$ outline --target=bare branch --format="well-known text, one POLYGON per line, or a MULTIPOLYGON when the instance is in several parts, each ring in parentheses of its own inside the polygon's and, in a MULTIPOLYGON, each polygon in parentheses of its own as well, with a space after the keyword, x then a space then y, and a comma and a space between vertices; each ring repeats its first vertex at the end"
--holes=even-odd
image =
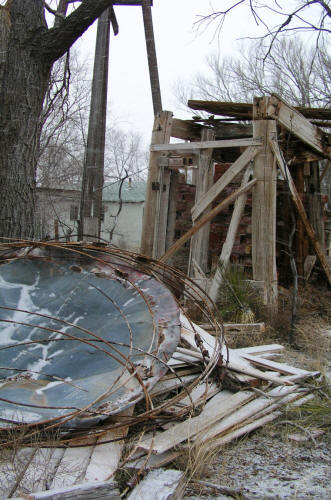
POLYGON ((35 35, 34 44, 51 63, 65 54, 72 45, 86 30, 106 9, 114 4, 114 0, 83 0, 79 6, 70 15, 66 17, 60 25, 52 28, 41 34, 35 35))
POLYGON ((265 33, 260 36, 250 38, 269 40, 269 44, 264 57, 266 59, 270 54, 274 43, 282 34, 309 31, 316 32, 317 36, 317 43, 321 42, 321 35, 331 33, 331 29, 327 23, 331 16, 330 0, 296 0, 292 10, 288 10, 288 3, 283 0, 274 0, 274 4, 270 6, 269 2, 261 2, 254 0, 232 0, 229 7, 224 10, 215 11, 206 16, 200 16, 198 23, 205 23, 207 28, 213 23, 218 23, 215 31, 219 33, 222 29, 225 19, 241 8, 247 7, 256 24, 264 27, 265 33), (280 23, 271 27, 265 11, 270 11, 278 16, 282 19, 280 23), (314 21, 314 12, 317 14, 319 9, 319 18, 314 21), (314 6, 316 11, 311 11, 314 6))

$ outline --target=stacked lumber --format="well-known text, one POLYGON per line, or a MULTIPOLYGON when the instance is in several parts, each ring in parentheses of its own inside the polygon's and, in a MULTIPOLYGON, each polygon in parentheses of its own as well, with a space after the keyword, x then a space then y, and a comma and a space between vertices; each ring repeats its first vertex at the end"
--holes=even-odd
MULTIPOLYGON (((195 406, 203 405, 201 413, 196 416, 191 415, 184 421, 176 423, 147 437, 139 443, 137 457, 125 465, 136 470, 141 468, 154 469, 174 460, 183 449, 196 445, 207 444, 210 449, 219 447, 275 419, 280 413, 281 408, 293 402, 299 402, 309 394, 310 389, 301 384, 305 380, 319 375, 319 372, 311 372, 271 360, 274 354, 283 350, 283 346, 276 344, 236 349, 228 349, 228 357, 224 346, 222 354, 223 362, 227 366, 225 377, 220 385, 208 380, 203 380, 195 387, 190 395, 195 406), (231 389, 226 388, 229 381, 233 382, 231 389)), ((177 361, 186 359, 188 364, 198 361, 203 362, 203 356, 196 344, 196 333, 202 339, 203 347, 211 357, 214 351, 216 339, 200 327, 189 322, 182 316, 182 341, 191 348, 179 347, 169 364, 175 366, 177 361)), ((189 402, 188 396, 166 411, 179 414, 182 405, 189 402)))
MULTIPOLYGON (((220 447, 243 435, 256 429, 277 418, 285 406, 291 404, 299 405, 311 396, 311 386, 305 384, 306 380, 316 377, 320 374, 301 369, 271 359, 285 349, 279 344, 263 345, 237 349, 228 349, 218 338, 181 315, 181 341, 172 357, 168 362, 169 370, 150 392, 151 401, 157 403, 161 397, 164 402, 155 420, 154 431, 140 435, 125 462, 121 457, 129 425, 116 430, 103 425, 104 431, 97 438, 88 434, 80 438, 73 438, 66 448, 25 450, 29 459, 22 475, 8 484, 5 494, 12 496, 26 494, 32 475, 37 489, 50 491, 32 494, 30 498, 121 498, 113 480, 114 476, 119 467, 129 469, 140 477, 142 472, 148 473, 144 481, 138 484, 130 494, 129 499, 148 497, 148 492, 155 492, 154 485, 165 480, 168 490, 163 488, 165 498, 181 498, 183 481, 182 473, 175 471, 165 471, 160 468, 172 462, 180 455, 193 447, 207 446, 209 450, 220 447), (37 477, 41 462, 47 454, 49 467, 47 479, 37 477)), ((131 416, 135 410, 131 408, 118 418, 131 416)))

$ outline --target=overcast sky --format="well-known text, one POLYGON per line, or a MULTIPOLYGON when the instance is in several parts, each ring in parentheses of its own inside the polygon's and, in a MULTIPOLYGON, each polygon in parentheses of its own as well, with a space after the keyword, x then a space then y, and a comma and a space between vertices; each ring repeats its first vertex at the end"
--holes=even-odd
MULTIPOLYGON (((174 84, 179 78, 187 79, 205 68, 205 59, 207 55, 218 50, 228 54, 235 51, 238 39, 247 25, 247 13, 242 12, 236 16, 235 28, 232 22, 226 26, 220 38, 214 35, 215 25, 205 30, 194 25, 199 19, 199 15, 208 15, 212 10, 212 6, 216 6, 219 0, 155 0, 152 10, 160 79, 163 109, 173 111, 176 117, 186 117, 176 104, 173 93, 174 84)), ((109 106, 120 127, 139 131, 143 136, 145 141, 149 144, 153 120, 153 112, 142 17, 141 7, 117 6, 115 10, 119 25, 119 36, 111 36, 110 47, 109 90, 109 106)), ((95 26, 85 33, 80 43, 80 49, 83 55, 88 56, 92 64, 94 54, 95 26)))

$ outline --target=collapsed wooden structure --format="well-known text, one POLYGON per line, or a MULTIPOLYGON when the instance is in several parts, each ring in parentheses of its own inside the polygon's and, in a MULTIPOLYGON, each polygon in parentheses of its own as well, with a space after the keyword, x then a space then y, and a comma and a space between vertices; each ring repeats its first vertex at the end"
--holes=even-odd
MULTIPOLYGON (((151 401, 165 400, 173 398, 172 394, 177 393, 177 400, 170 406, 166 405, 148 432, 139 432, 123 454, 129 428, 134 420, 134 408, 125 411, 100 427, 97 435, 84 429, 58 446, 31 446, 14 451, 14 458, 6 462, 4 454, 0 467, 1 485, 0 491, 6 498, 29 494, 30 499, 79 498, 122 498, 114 476, 119 469, 127 471, 133 478, 131 482, 133 486, 146 472, 158 469, 157 476, 163 477, 163 472, 159 468, 174 461, 183 453, 204 446, 210 450, 221 447, 235 439, 272 421, 280 415, 282 409, 289 405, 299 405, 314 397, 309 380, 319 376, 319 372, 312 372, 271 360, 283 350, 283 346, 277 344, 256 346, 238 349, 222 349, 222 356, 226 364, 215 365, 215 371, 206 378, 200 379, 207 363, 219 359, 219 339, 181 315, 181 344, 168 362, 169 371, 150 392, 151 401), (222 383, 217 382, 218 377, 222 379, 222 383)), ((162 499, 181 498, 185 484, 183 472, 175 471, 166 480, 167 485, 173 481, 173 493, 178 492, 178 497, 161 496, 162 499)), ((129 500, 155 497, 142 495, 147 480, 149 490, 153 475, 149 476, 128 495, 129 500)), ((163 490, 160 482, 157 487, 163 490)))
MULTIPOLYGON (((229 261, 236 233, 248 192, 252 190, 252 262, 253 280, 262 285, 264 303, 273 307, 277 305, 276 230, 276 216, 277 179, 280 175, 286 182, 298 215, 297 230, 303 240, 306 232, 328 282, 331 283, 331 272, 323 244, 307 215, 302 200, 303 185, 296 187, 289 165, 299 165, 307 169, 312 162, 331 158, 331 136, 318 127, 330 127, 331 112, 327 110, 291 107, 276 95, 254 98, 254 104, 189 101, 188 105, 193 109, 214 113, 211 117, 185 121, 173 118, 172 112, 162 111, 155 118, 150 151, 150 161, 141 245, 141 252, 164 262, 169 261, 179 248, 191 239, 189 268, 191 277, 195 275, 194 268, 200 274, 207 271, 207 261, 209 226, 211 220, 229 205, 234 204, 233 215, 219 260, 225 268, 229 261), (179 168, 193 168, 193 182, 196 186, 196 200, 192 212, 192 228, 175 241, 176 203, 174 197, 179 168), (212 209, 212 203, 239 173, 242 177, 241 187, 212 209), (213 164, 218 161, 231 162, 231 166, 214 185, 212 176, 213 164), (171 137, 185 141, 170 144, 171 137), (252 124, 237 123, 241 120, 252 120, 252 124), (215 119, 216 114, 227 118, 215 119)), ((217 271, 209 289, 209 296, 215 300, 222 273, 217 271)))

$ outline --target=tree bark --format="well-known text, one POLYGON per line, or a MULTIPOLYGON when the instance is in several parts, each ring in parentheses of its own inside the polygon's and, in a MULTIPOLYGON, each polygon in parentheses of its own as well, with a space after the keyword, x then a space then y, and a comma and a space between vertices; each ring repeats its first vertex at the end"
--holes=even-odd
POLYGON ((0 30, 2 34, 1 41, 0 53, 4 52, 2 64, 0 94, 0 196, 1 200, 0 209, 0 236, 15 238, 32 238, 34 234, 35 185, 35 176, 40 115, 49 77, 50 64, 35 55, 31 48, 30 39, 34 32, 47 30, 44 15, 44 6, 42 0, 29 1, 19 0, 13 0, 6 9, 2 9, 0 30))
POLYGON ((15 238, 34 238, 35 192, 35 178, 40 132, 40 116, 53 62, 62 56, 104 10, 116 2, 109 0, 84 0, 68 17, 57 23, 54 28, 48 29, 44 15, 44 0, 8 0, 5 6, 0 8, 0 179, 0 237, 15 238))

